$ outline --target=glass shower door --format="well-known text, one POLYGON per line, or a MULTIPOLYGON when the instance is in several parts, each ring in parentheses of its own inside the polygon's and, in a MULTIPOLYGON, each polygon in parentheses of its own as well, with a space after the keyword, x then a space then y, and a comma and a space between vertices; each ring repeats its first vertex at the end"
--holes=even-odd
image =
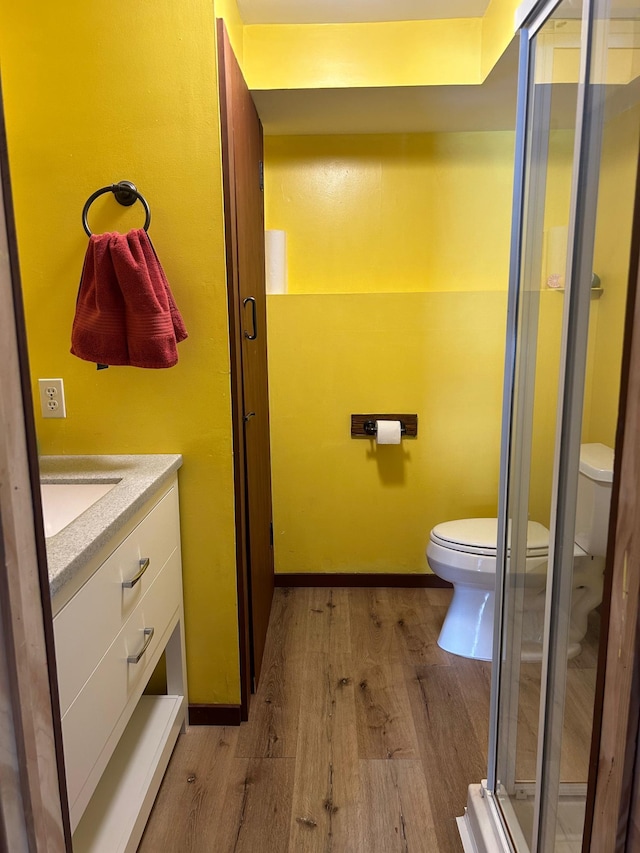
POLYGON ((525 47, 527 51, 527 110, 525 138, 524 189, 518 266, 511 273, 517 276, 518 303, 509 450, 509 478, 506 498, 507 520, 502 531, 503 551, 506 570, 503 591, 503 639, 501 658, 496 793, 517 849, 530 850, 533 842, 540 704, 542 685, 548 560, 529 553, 528 543, 536 533, 553 528, 554 464, 563 350, 563 332, 574 153, 579 106, 580 45, 582 20, 573 3, 567 0, 559 5, 525 47))
POLYGON ((581 443, 594 442, 614 446, 639 123, 637 23, 628 5, 567 0, 547 4, 522 37, 520 107, 521 196, 515 195, 510 316, 512 356, 506 376, 499 551, 503 573, 496 597, 500 617, 494 650, 494 749, 490 761, 489 783, 515 851, 577 853, 581 846, 595 688, 598 635, 598 613, 590 614, 584 638, 572 628, 572 607, 582 594, 575 538, 576 505, 581 443), (548 530, 548 559, 533 547, 548 530))

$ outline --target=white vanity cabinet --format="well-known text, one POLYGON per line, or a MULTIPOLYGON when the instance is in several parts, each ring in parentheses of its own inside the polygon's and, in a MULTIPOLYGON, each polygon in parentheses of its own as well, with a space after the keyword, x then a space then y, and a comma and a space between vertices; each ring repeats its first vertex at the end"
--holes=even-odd
POLYGON ((177 477, 173 476, 108 546, 111 553, 53 618, 66 774, 74 852, 113 853, 136 850, 175 742, 186 721, 186 682, 177 477), (162 653, 166 651, 167 695, 142 695, 162 653))

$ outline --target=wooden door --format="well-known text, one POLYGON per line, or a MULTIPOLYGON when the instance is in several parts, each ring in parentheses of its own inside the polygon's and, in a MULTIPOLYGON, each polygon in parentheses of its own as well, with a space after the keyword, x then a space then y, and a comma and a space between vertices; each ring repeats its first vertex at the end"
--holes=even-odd
POLYGON ((65 776, 50 593, 40 495, 38 459, 25 326, 2 99, 0 93, 0 378, 3 390, 0 406, 0 607, 0 754, 1 758, 0 849, 46 853, 71 853, 72 845, 65 776))
POLYGON ((615 449, 614 469, 603 599, 600 609, 601 620, 600 643, 584 832, 582 849, 591 853, 636 853, 640 848, 640 151, 638 151, 635 198, 621 374, 619 413, 615 449))
POLYGON ((269 618, 274 584, 267 362, 263 187, 262 180, 263 145, 262 127, 252 99, 232 50, 223 22, 218 20, 218 41, 222 138, 232 369, 237 538, 238 557, 243 717, 248 707, 248 693, 258 682, 269 618))

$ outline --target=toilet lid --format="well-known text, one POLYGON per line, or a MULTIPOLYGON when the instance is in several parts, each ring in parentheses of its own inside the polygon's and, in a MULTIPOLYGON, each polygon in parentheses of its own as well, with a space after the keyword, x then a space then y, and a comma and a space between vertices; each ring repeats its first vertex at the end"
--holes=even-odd
MULTIPOLYGON (((453 550, 485 556, 495 556, 497 549, 497 519, 481 518, 474 518, 446 522, 436 525, 431 532, 431 540, 453 550)), ((549 532, 546 527, 536 522, 528 522, 527 549, 527 556, 544 556, 548 553, 549 537, 549 532)))

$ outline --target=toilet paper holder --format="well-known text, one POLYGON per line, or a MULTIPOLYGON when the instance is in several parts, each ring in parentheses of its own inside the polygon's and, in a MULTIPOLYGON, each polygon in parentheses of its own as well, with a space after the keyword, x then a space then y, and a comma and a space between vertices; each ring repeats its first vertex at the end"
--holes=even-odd
POLYGON ((351 414, 351 438, 375 438, 376 434, 376 421, 381 420, 385 420, 400 421, 401 427, 401 433, 403 437, 417 437, 417 414, 351 414))
MULTIPOLYGON (((365 433, 370 436, 377 436, 377 425, 375 421, 366 421, 363 426, 365 433)), ((406 428, 405 424, 401 420, 400 425, 402 435, 406 435, 406 428)), ((396 419, 388 419, 377 419, 380 420, 398 420, 396 419)))

